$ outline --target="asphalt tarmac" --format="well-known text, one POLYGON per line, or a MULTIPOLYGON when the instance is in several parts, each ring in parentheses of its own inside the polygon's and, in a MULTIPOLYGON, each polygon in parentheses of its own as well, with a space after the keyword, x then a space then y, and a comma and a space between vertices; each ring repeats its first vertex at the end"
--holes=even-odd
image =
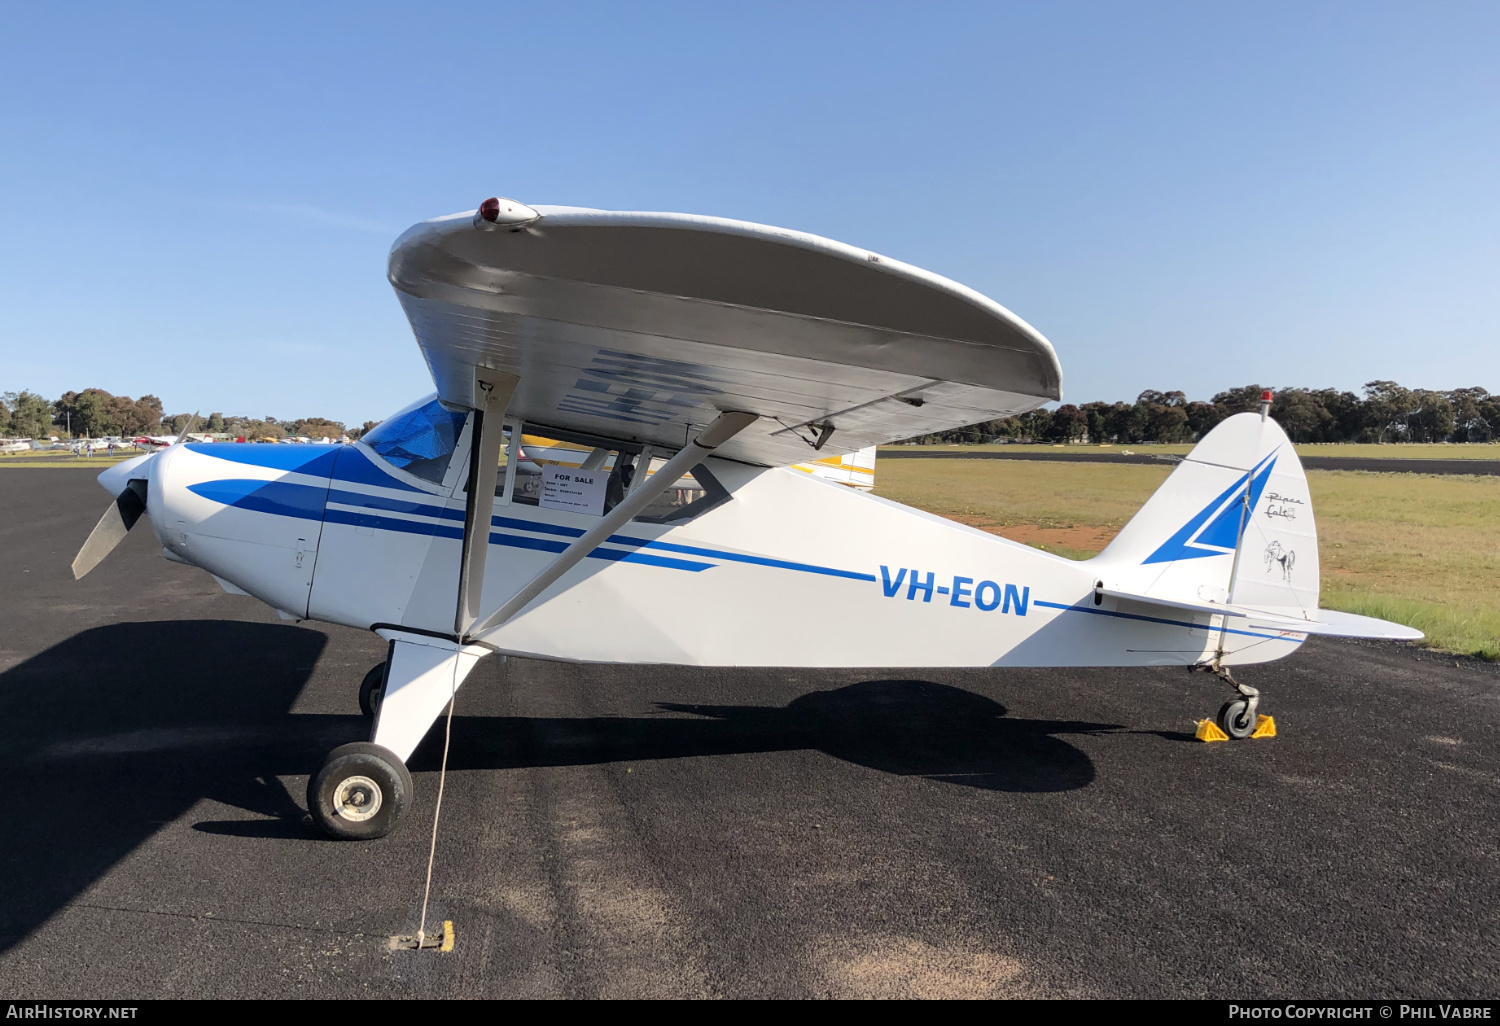
POLYGON ((283 623, 253 599, 224 595, 204 572, 163 561, 145 522, 86 580, 73 583, 67 565, 108 500, 85 471, 15 469, 0 474, 0 716, 5 786, 0 812, 0 993, 9 998, 723 996, 1494 997, 1500 989, 1500 674, 1495 666, 1377 645, 1314 641, 1286 661, 1245 670, 1280 727, 1274 740, 1208 745, 1192 741, 1193 720, 1218 709, 1220 684, 1179 670, 800 671, 576 666, 517 660, 482 663, 459 694, 434 877, 432 922, 455 922, 454 952, 389 952, 386 937, 415 930, 442 742, 435 731, 413 759, 417 801, 395 835, 365 844, 324 841, 304 822, 304 782, 332 746, 367 736, 355 695, 361 675, 384 655, 380 640, 355 630, 283 623))
MULTIPOLYGON (((906 448, 881 448, 880 459, 965 459, 1151 465, 1175 464, 1183 458, 1177 455, 1093 451, 1089 452, 1010 452, 1002 450, 932 451, 910 447, 906 448)), ((1302 456, 1300 461, 1306 470, 1347 470, 1373 472, 1487 476, 1500 475, 1500 460, 1370 458, 1302 456)))

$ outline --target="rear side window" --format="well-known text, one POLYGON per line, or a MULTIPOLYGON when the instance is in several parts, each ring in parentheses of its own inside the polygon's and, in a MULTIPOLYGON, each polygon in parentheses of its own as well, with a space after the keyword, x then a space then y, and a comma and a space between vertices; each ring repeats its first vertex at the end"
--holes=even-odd
MULTIPOLYGON (((670 523, 693 518, 715 507, 728 498, 728 493, 703 464, 680 478, 669 488, 652 501, 635 520, 651 523, 670 523)), ((647 474, 652 478, 665 460, 656 459, 647 474)))
POLYGON ((360 440, 393 466, 435 484, 442 484, 468 413, 448 411, 435 397, 405 408, 373 429, 360 440))

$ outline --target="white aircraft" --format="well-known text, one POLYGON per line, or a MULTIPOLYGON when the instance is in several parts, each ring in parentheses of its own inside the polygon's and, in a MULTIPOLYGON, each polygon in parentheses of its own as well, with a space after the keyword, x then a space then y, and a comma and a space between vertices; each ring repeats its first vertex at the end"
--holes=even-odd
POLYGON ((493 653, 572 661, 792 667, 1085 666, 1177 665, 1212 669, 1236 690, 1217 718, 1229 737, 1246 738, 1258 725, 1258 692, 1231 679, 1229 667, 1288 656, 1311 634, 1414 639, 1422 635, 1396 624, 1318 609, 1318 551, 1308 484, 1285 433, 1263 412, 1230 417, 1203 440, 1100 556, 1072 561, 864 493, 877 444, 1028 411, 1060 396, 1061 371, 1050 342, 1008 310, 955 282, 874 253, 798 232, 710 217, 538 207, 492 198, 476 210, 417 224, 395 242, 388 272, 433 375, 437 394, 418 400, 351 445, 175 445, 107 469, 99 479, 115 499, 72 565, 81 578, 147 513, 167 559, 207 569, 227 591, 256 596, 288 617, 370 629, 389 642, 387 662, 361 686, 361 705, 374 721, 369 741, 339 746, 309 781, 309 811, 329 835, 374 838, 394 828, 413 792, 406 761, 481 657, 493 653))

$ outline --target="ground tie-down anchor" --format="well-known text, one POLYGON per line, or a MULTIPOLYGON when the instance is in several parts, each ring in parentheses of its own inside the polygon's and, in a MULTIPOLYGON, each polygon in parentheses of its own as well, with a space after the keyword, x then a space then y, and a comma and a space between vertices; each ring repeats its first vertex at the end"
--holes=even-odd
POLYGON ((455 941, 455 936, 452 921, 444 921, 441 932, 430 936, 406 935, 391 936, 388 941, 388 950, 433 950, 443 952, 452 952, 455 941))
POLYGON ((1258 714, 1260 694, 1257 688, 1235 681, 1229 669, 1216 662, 1198 664, 1190 669, 1211 672, 1234 688, 1237 697, 1223 704, 1214 720, 1205 719, 1198 722, 1196 736, 1198 740, 1208 742, 1273 737, 1277 734, 1273 717, 1258 714))

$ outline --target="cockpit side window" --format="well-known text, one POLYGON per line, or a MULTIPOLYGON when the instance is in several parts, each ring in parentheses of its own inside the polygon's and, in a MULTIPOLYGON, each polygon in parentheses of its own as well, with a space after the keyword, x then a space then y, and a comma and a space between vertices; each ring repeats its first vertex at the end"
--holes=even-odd
POLYGON ((407 407, 380 424, 360 440, 393 466, 435 484, 442 484, 467 417, 467 412, 451 412, 433 397, 407 407))
MULTIPOLYGON (((602 515, 615 507, 637 486, 655 475, 671 454, 656 455, 638 443, 624 442, 526 424, 518 438, 513 433, 508 439, 512 465, 508 466, 510 486, 509 502, 602 515), (580 475, 586 475, 587 484, 580 484, 580 475), (569 480, 561 483, 559 475, 566 475, 569 480)), ((728 492, 703 464, 678 479, 633 519, 642 523, 675 523, 699 516, 730 498, 728 492)), ((506 497, 503 485, 497 485, 497 494, 506 497)))

